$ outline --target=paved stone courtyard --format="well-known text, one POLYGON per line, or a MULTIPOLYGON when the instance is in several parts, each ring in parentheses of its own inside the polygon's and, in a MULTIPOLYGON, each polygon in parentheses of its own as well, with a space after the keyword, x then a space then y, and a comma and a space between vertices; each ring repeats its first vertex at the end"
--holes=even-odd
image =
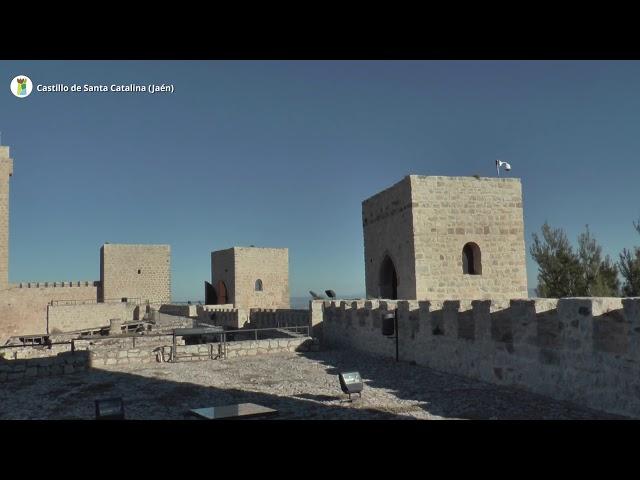
POLYGON ((124 398, 127 419, 183 419, 185 411, 191 408, 246 402, 257 403, 280 410, 279 419, 614 419, 619 417, 589 410, 514 389, 504 388, 434 371, 425 367, 401 364, 359 353, 340 351, 324 351, 304 353, 288 353, 203 362, 159 363, 86 371, 62 376, 23 380, 4 384, 0 390, 0 419, 94 419, 94 399, 120 396, 124 398), (337 372, 359 370, 365 383, 362 399, 349 403, 339 388, 337 372))

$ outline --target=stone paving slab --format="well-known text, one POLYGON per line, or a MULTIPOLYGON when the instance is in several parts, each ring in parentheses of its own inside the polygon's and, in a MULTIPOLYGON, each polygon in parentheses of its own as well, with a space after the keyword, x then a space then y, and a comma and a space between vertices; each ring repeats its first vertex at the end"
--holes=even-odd
POLYGON ((120 365, 59 376, 20 380, 12 383, 10 388, 0 388, 0 419, 94 419, 94 399, 120 396, 124 398, 127 419, 182 419, 188 409, 238 403, 255 403, 280 410, 279 419, 615 419, 624 417, 605 414, 533 394, 434 371, 426 367, 394 362, 360 353, 335 350, 318 352, 287 353, 202 362, 158 363, 139 365, 120 365), (351 370, 359 370, 365 383, 362 398, 349 403, 339 387, 337 373, 351 370))

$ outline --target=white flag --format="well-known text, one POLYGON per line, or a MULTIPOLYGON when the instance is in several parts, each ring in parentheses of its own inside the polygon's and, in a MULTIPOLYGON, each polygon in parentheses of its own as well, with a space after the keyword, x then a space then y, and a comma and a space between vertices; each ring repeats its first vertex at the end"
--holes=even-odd
POLYGON ((498 160, 496 160, 496 167, 498 176, 500 176, 500 168, 503 167, 506 171, 510 171, 511 170, 511 166, 509 163, 498 160))

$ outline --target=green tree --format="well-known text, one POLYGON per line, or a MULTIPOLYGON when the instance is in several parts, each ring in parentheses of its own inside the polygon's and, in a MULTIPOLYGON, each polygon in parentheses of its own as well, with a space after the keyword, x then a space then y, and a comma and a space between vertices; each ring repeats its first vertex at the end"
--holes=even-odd
POLYGON ((530 254, 539 265, 537 295, 541 297, 552 297, 556 298, 580 295, 586 289, 583 271, 578 256, 574 253, 566 234, 561 228, 553 229, 545 222, 541 230, 542 238, 533 232, 533 242, 530 248, 530 254))
MULTIPOLYGON (((628 296, 640 296, 640 247, 635 246, 632 250, 623 249, 618 264, 622 276, 624 280, 622 291, 623 295, 628 296)), ((640 234, 640 221, 633 223, 635 230, 640 234)))
POLYGON ((578 236, 578 250, 577 254, 581 269, 582 280, 578 285, 577 296, 594 296, 599 297, 618 296, 620 288, 618 277, 618 271, 616 266, 608 255, 603 258, 602 253, 602 249, 590 231, 587 224, 584 232, 578 236))

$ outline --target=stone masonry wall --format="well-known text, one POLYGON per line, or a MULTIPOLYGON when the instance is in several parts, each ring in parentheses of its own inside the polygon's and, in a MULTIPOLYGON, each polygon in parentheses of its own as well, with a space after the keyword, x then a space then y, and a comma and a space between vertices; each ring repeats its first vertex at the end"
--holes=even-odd
POLYGON ((374 298, 382 295, 379 289, 381 264, 385 256, 389 256, 395 266, 398 277, 398 298, 416 298, 416 282, 411 205, 411 185, 407 176, 402 181, 364 201, 362 205, 362 216, 364 235, 365 279, 367 296, 374 298))
POLYGON ((9 147, 5 146, 0 146, 0 291, 9 287, 9 273, 8 269, 9 265, 9 178, 13 173, 13 161, 10 157, 9 147))
POLYGON ((232 329, 237 329, 244 328, 249 322, 249 311, 245 309, 241 309, 235 308, 231 305, 208 305, 204 306, 198 306, 197 310, 198 314, 197 321, 206 324, 226 327, 232 329))
POLYGON ((224 281, 228 292, 227 303, 232 303, 237 308, 245 309, 256 308, 290 308, 288 260, 288 248, 278 248, 234 247, 229 249, 212 252, 212 284, 217 290, 219 281, 224 281), (262 280, 263 291, 255 291, 256 280, 262 280))
POLYGON ((235 306, 239 308, 255 308, 288 309, 290 305, 288 248, 273 248, 235 247, 235 306), (254 290, 257 279, 262 281, 263 291, 254 290))
POLYGON ((365 351, 393 359, 395 355, 395 341, 382 335, 382 313, 398 310, 399 352, 401 361, 415 362, 442 371, 471 377, 496 384, 514 386, 554 398, 617 414, 640 418, 640 298, 570 298, 564 299, 445 301, 386 301, 327 302, 323 304, 323 340, 326 345, 365 351))
POLYGON ((85 371, 90 365, 89 356, 86 352, 78 353, 64 352, 53 355, 9 361, 0 358, 0 383, 27 378, 39 377, 55 375, 69 374, 78 371, 85 371))
POLYGON ((136 311, 139 315, 139 305, 135 303, 123 302, 109 302, 107 303, 101 303, 70 305, 48 305, 47 310, 48 328, 46 333, 68 332, 100 327, 109 326, 109 319, 120 319, 124 322, 133 321, 136 311))
POLYGON ((98 287, 96 282, 40 282, 36 283, 25 283, 13 285, 8 289, 0 292, 0 345, 9 337, 17 335, 34 335, 47 333, 47 308, 51 301, 69 300, 78 301, 96 301, 98 287))
POLYGON ((164 314, 180 316, 189 317, 197 317, 197 305, 166 304, 162 304, 159 311, 164 314))
POLYGON ((165 245, 106 244, 100 248, 100 264, 102 291, 102 299, 107 300, 124 298, 137 298, 143 303, 171 303, 171 295, 170 246, 165 245))
POLYGON ((215 251, 211 253, 211 272, 212 284, 218 295, 218 301, 219 305, 224 300, 220 298, 219 285, 220 281, 224 282, 227 292, 225 304, 234 304, 235 300, 235 255, 233 247, 228 249, 215 251))
POLYGON ((527 287, 522 192, 520 180, 513 178, 488 178, 425 176, 410 175, 391 187, 364 201, 362 207, 365 260, 366 292, 368 298, 388 298, 392 296, 380 289, 382 264, 387 255, 392 261, 397 274, 397 299, 507 299, 528 297, 527 287), (481 259, 481 275, 463 274, 463 246, 472 242, 478 246, 481 259))
POLYGON ((510 178, 437 177, 429 176, 410 176, 413 220, 413 242, 415 246, 416 296, 398 298, 414 299, 504 299, 527 298, 526 257, 521 183, 519 179, 510 178), (482 275, 462 274, 462 253, 464 245, 470 241, 478 245, 481 253, 482 275))
MULTIPOLYGON (((99 341, 83 340, 73 340, 74 348, 72 352, 69 346, 55 346, 51 349, 46 349, 31 347, 22 347, 14 349, 4 349, 5 356, 10 355, 10 359, 0 358, 0 383, 32 377, 66 374, 93 368, 98 368, 122 365, 141 364, 168 361, 171 357, 171 336, 145 338, 144 337, 112 339, 99 341)), ((309 337, 284 338, 230 342, 226 344, 226 358, 287 352, 306 351, 318 348, 309 337)), ((191 345, 184 345, 184 341, 180 338, 177 347, 178 361, 204 361, 218 358, 221 351, 218 343, 191 345)))

